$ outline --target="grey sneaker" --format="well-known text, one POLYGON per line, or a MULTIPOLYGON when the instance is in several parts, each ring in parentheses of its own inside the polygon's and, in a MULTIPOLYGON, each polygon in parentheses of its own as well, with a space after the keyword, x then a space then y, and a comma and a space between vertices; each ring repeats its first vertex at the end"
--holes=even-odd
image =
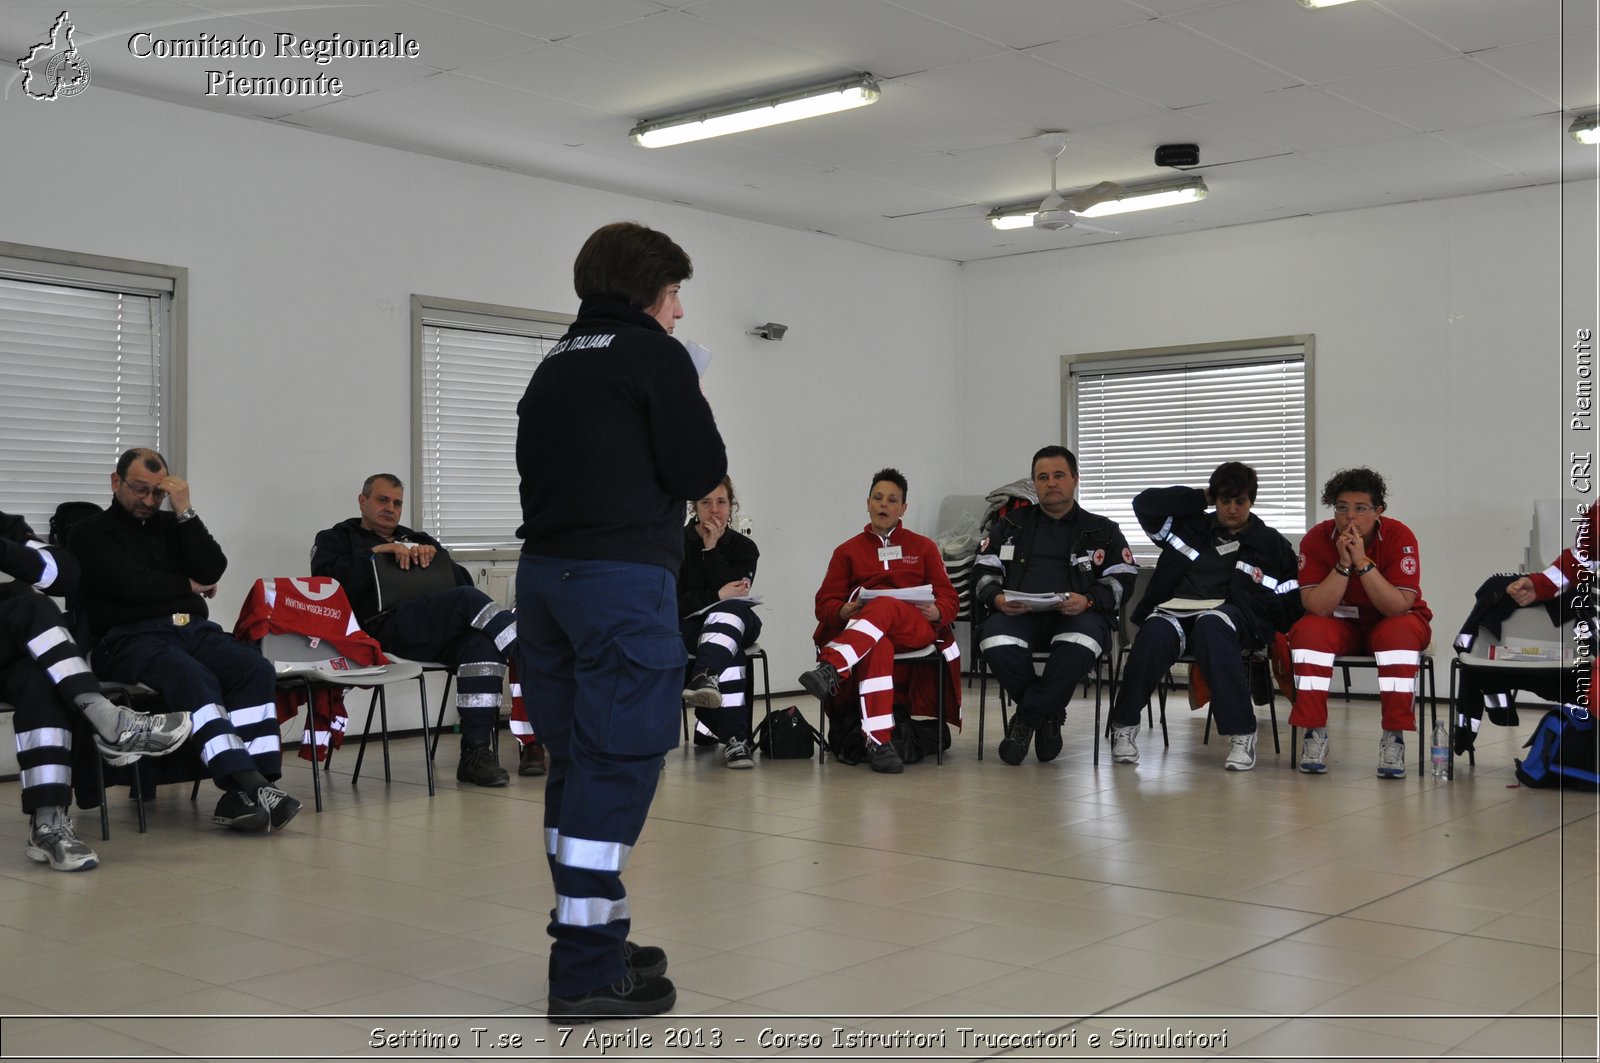
POLYGON ((798 681, 807 692, 825 704, 829 698, 838 691, 841 677, 836 669, 826 661, 819 661, 817 665, 800 676, 798 681))
POLYGON ((1305 731, 1299 766, 1299 770, 1304 773, 1320 774, 1327 771, 1326 763, 1328 740, 1325 728, 1312 728, 1305 731))
POLYGON ((1385 730, 1380 741, 1377 775, 1381 778, 1402 779, 1406 774, 1405 751, 1402 732, 1385 730))
POLYGON ((726 766, 731 769, 752 769, 754 764, 748 743, 741 739, 735 738, 728 742, 725 749, 726 766))
POLYGON ((1124 727, 1116 727, 1111 730, 1111 754, 1114 762, 1136 764, 1140 760, 1136 742, 1140 727, 1133 725, 1124 727))
POLYGON ((95 744, 100 753, 111 766, 123 766, 146 756, 161 756, 172 752, 184 742, 192 731, 192 721, 188 713, 143 714, 124 709, 119 714, 119 724, 122 728, 116 741, 112 743, 96 733, 95 744))
POLYGON ((62 871, 75 871, 88 870, 97 866, 98 858, 95 852, 77 836, 69 819, 62 819, 46 826, 33 825, 25 851, 28 858, 41 863, 48 863, 52 869, 62 871))
POLYGON ((722 704, 722 696, 717 679, 703 672, 696 675, 684 689, 682 693, 682 699, 689 706, 699 708, 720 708, 722 704))
POLYGON ((1225 770, 1240 772, 1253 770, 1256 762, 1256 733, 1229 736, 1230 750, 1224 765, 1225 770))

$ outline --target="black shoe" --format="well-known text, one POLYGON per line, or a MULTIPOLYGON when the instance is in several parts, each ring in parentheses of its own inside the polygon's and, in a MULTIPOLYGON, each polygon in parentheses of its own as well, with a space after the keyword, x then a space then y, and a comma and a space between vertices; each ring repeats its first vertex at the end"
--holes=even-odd
POLYGON ((489 745, 470 747, 464 750, 459 761, 456 776, 458 781, 471 783, 481 787, 503 787, 509 784, 509 774, 499 765, 496 754, 489 745))
POLYGON ((642 1017, 669 1011, 676 1004, 676 993, 672 982, 664 977, 640 978, 630 972, 619 981, 576 998, 548 997, 547 1018, 552 1021, 583 1022, 606 1018, 642 1017))
POLYGON ((230 790, 223 793, 213 813, 212 822, 230 829, 245 832, 264 832, 270 830, 272 825, 270 810, 257 802, 252 796, 242 791, 230 790))
POLYGON ((294 818, 301 809, 301 803, 286 792, 273 786, 260 787, 255 796, 256 803, 267 810, 269 817, 269 830, 276 830, 281 828, 294 818))
POLYGON ((819 661, 816 666, 799 677, 800 684, 807 692, 825 704, 838 691, 841 677, 834 666, 825 661, 819 661))
POLYGON ((1036 730, 1034 736, 1035 753, 1039 762, 1051 762, 1059 756, 1063 749, 1062 722, 1052 717, 1036 730))
POLYGON ((881 744, 869 744, 869 756, 871 770, 875 772, 894 774, 903 772, 904 768, 903 759, 890 742, 881 744))
POLYGON ((641 946, 627 940, 624 944, 624 959, 631 973, 638 978, 658 978, 666 972, 668 965, 667 955, 663 949, 655 946, 641 946))
POLYGON ((522 744, 519 753, 519 762, 518 775, 526 777, 543 776, 546 772, 544 747, 536 740, 522 744))
POLYGON ((1002 760, 1009 765, 1020 765, 1026 757, 1030 742, 1033 738, 1034 728, 1015 714, 1011 721, 1005 738, 999 743, 998 752, 1002 760))
POLYGON ((717 679, 703 672, 696 675, 684 689, 682 693, 682 699, 687 705, 697 708, 720 708, 722 704, 722 696, 717 679))

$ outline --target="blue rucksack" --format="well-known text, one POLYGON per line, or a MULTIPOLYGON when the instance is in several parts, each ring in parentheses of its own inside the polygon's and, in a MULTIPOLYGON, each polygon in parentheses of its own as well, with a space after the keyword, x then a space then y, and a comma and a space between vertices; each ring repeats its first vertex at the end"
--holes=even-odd
POLYGON ((1523 785, 1538 788, 1564 788, 1589 791, 1600 789, 1600 776, 1597 772, 1597 730, 1593 716, 1586 707, 1563 703, 1546 713, 1525 745, 1528 757, 1515 761, 1516 776, 1523 785))

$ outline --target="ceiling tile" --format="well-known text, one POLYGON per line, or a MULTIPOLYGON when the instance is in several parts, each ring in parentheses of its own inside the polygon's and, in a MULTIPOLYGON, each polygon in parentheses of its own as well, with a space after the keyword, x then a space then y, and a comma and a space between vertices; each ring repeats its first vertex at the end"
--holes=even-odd
POLYGON ((1486 48, 1558 35, 1563 32, 1563 11, 1561 5, 1544 0, 1532 2, 1464 3, 1459 0, 1378 0, 1378 6, 1440 39, 1463 52, 1472 52, 1486 48))
POLYGON ((1017 121, 1004 110, 989 110, 971 103, 940 98, 918 86, 916 77, 882 83, 879 103, 847 113, 853 124, 866 132, 915 146, 925 151, 954 151, 1030 137, 1038 131, 1034 126, 1017 121))
POLYGON ((1182 113, 1298 151, 1378 140, 1396 140, 1410 130, 1406 126, 1310 86, 1297 86, 1278 91, 1185 109, 1182 113))
POLYGON ((1464 57, 1333 82, 1322 86, 1326 91, 1394 119, 1420 131, 1426 131, 1537 114, 1550 109, 1549 101, 1464 57))
POLYGON ((1475 52, 1472 59, 1549 99, 1553 106, 1569 111, 1593 109, 1597 103, 1594 54, 1595 41, 1592 29, 1588 31, 1574 31, 1557 38, 1549 38, 1475 52))
POLYGON ((894 4, 1013 48, 1027 48, 1144 21, 1150 17, 1148 13, 1122 0, 1074 0, 1070 4, 1055 0, 988 0, 980 5, 967 0, 889 0, 894 4))
POLYGON ((1382 186, 1303 155, 1288 155, 1217 168, 1204 174, 1209 193, 1203 205, 1212 206, 1220 212, 1266 212, 1313 213, 1331 209, 1341 209, 1364 202, 1383 202, 1385 190, 1382 186))
POLYGON ((1133 95, 1173 109, 1287 87, 1296 79, 1245 58, 1168 21, 1149 21, 1140 24, 1031 50, 1029 54, 1062 68, 1133 95))
POLYGON ((538 0, 537 4, 522 0, 470 0, 466 2, 443 0, 410 0, 415 3, 462 17, 551 41, 556 41, 609 28, 664 10, 663 4, 645 0, 538 0))
MULTIPOLYGON (((241 19, 274 31, 292 32, 302 39, 320 40, 337 34, 345 38, 365 38, 381 40, 402 32, 418 42, 420 53, 417 61, 435 69, 448 70, 471 62, 526 50, 544 43, 534 36, 496 28, 408 3, 376 5, 267 7, 263 4, 239 14, 241 19)), ((359 60, 363 66, 377 61, 359 60)))
POLYGON ((965 205, 960 198, 935 193, 848 171, 836 170, 821 174, 780 180, 761 186, 776 196, 826 205, 849 204, 851 208, 884 217, 891 217, 965 205))
POLYGON ((696 17, 726 30, 755 37, 809 53, 832 65, 842 66, 888 78, 1000 52, 1003 46, 880 0, 808 0, 800 4, 787 0, 705 0, 691 8, 696 17))
POLYGON ((1305 82, 1314 83, 1449 57, 1457 53, 1368 4, 1354 4, 1314 11, 1284 0, 1235 0, 1229 3, 1174 17, 1173 21, 1305 82))
POLYGON ((1355 145, 1307 154, 1308 158, 1352 174, 1399 194, 1411 196, 1443 183, 1459 188, 1470 188, 1478 181, 1505 176, 1505 167, 1485 158, 1470 153, 1430 135, 1415 135, 1396 142, 1355 145))
POLYGON ((1579 146, 1567 135, 1568 117, 1562 114, 1547 114, 1442 131, 1434 135, 1439 139, 1497 163, 1507 172, 1522 173, 1548 180, 1559 178, 1563 162, 1572 150, 1587 151, 1592 160, 1595 149, 1579 146))
POLYGON ((1031 52, 992 57, 945 67, 903 79, 914 87, 944 99, 965 104, 1022 123, 1035 130, 1070 129, 1156 114, 1160 107, 1038 60, 1031 52))
POLYGON ((515 89, 579 103, 606 112, 638 119, 642 113, 688 100, 661 100, 662 81, 654 70, 640 68, 555 43, 511 56, 466 65, 453 72, 459 75, 515 89))
MULTIPOLYGON (((635 68, 654 71, 661 80, 660 101, 676 101, 698 96, 705 102, 745 98, 813 79, 819 70, 830 76, 834 70, 811 54, 746 33, 738 32, 683 11, 667 11, 600 32, 571 39, 567 44, 585 53, 601 56, 635 68)), ((676 104, 666 106, 668 113, 676 104)))

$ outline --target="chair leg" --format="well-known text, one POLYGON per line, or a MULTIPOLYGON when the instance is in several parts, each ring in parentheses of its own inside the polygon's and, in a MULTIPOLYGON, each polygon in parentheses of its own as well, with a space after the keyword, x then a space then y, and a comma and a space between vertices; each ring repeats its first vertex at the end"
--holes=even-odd
POLYGON ((936 676, 936 715, 937 725, 935 729, 936 765, 942 766, 944 749, 943 738, 945 723, 944 716, 946 665, 942 655, 937 655, 935 660, 936 676))
MULTIPOLYGON (((429 798, 435 796, 435 778, 432 735, 430 735, 427 715, 428 702, 426 687, 425 673, 418 673, 419 689, 419 705, 424 744, 424 764, 429 798)), ((498 730, 498 720, 496 720, 496 733, 498 730)))
POLYGON ((371 726, 377 704, 378 693, 382 688, 373 688, 368 710, 358 750, 357 759, 352 776, 352 787, 358 783, 371 726))
POLYGON ((132 791, 134 796, 137 812, 138 830, 140 834, 147 833, 148 826, 146 812, 144 806, 144 799, 141 774, 139 770, 140 764, 136 761, 131 766, 133 777, 133 784, 132 791))
POLYGON ((110 840, 108 803, 105 783, 103 759, 97 756, 95 760, 97 785, 100 797, 100 813, 102 840, 110 840))
MULTIPOLYGON (((438 744, 444 729, 444 717, 448 705, 454 674, 447 671, 447 679, 441 699, 434 727, 434 733, 430 750, 430 758, 436 757, 438 744)), ((426 701, 422 709, 425 713, 426 701)))
MULTIPOLYGON (((314 806, 317 813, 323 812, 323 803, 319 768, 318 745, 316 739, 316 719, 309 681, 305 681, 305 689, 308 715, 307 720, 307 730, 311 737, 312 751, 311 763, 314 793, 314 806)), ((332 750, 331 733, 327 752, 331 755, 332 750)))
POLYGON ((1094 693, 1095 697, 1092 765, 1097 767, 1098 763, 1101 733, 1102 701, 1101 679, 1099 670, 1103 660, 1109 668, 1110 663, 1108 658, 1103 656, 1094 662, 1094 693))
POLYGON ((980 652, 977 658, 977 666, 980 689, 978 740, 977 759, 982 760, 984 756, 986 709, 987 665, 980 652))
POLYGON ((377 690, 385 778, 386 783, 392 782, 389 742, 389 730, 387 720, 387 708, 386 689, 380 686, 377 690))

